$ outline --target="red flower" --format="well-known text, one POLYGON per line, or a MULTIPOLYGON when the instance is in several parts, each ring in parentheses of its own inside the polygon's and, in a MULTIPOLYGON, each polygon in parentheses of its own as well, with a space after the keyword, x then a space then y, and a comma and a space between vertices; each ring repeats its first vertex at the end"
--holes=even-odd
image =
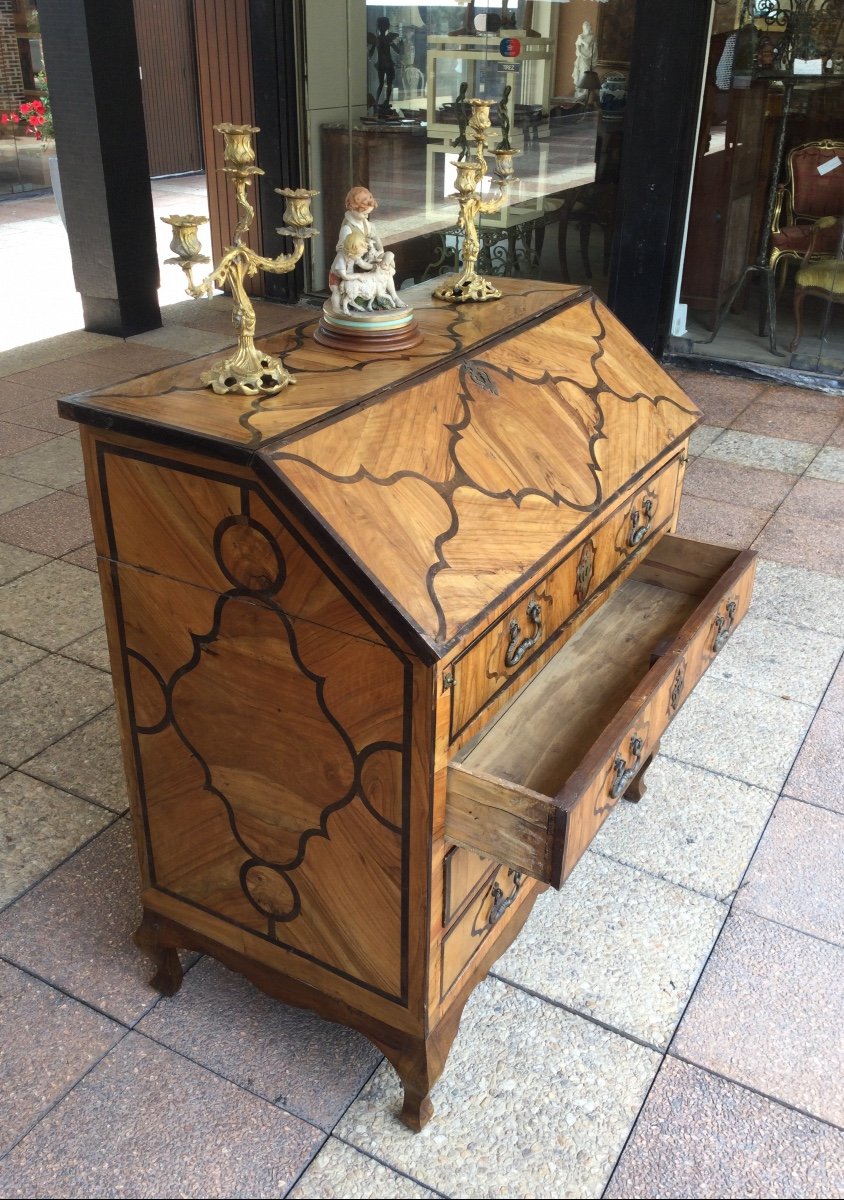
POLYGON ((9 114, 3 113, 0 117, 0 124, 8 124, 10 119, 9 114))
POLYGON ((38 115, 36 116, 31 116, 29 120, 29 124, 35 126, 39 126, 44 125, 45 121, 44 116, 38 115))
POLYGON ((13 113, 10 118, 13 123, 20 123, 20 118, 17 113, 13 113))
POLYGON ((20 104, 19 109, 20 113, 24 115, 29 114, 31 107, 30 103, 25 102, 20 104))
POLYGON ((44 110, 44 106, 42 101, 38 99, 34 99, 30 105, 30 109, 34 112, 39 114, 43 114, 44 110))

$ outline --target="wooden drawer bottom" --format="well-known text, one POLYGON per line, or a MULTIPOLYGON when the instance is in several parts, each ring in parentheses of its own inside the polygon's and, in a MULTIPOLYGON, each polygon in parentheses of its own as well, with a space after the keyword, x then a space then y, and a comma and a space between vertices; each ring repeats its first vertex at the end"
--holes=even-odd
POLYGON ((559 888, 610 812, 646 764, 665 728, 748 609, 756 555, 667 536, 606 604, 572 638, 498 718, 465 747, 449 766, 445 832, 450 840, 559 888))

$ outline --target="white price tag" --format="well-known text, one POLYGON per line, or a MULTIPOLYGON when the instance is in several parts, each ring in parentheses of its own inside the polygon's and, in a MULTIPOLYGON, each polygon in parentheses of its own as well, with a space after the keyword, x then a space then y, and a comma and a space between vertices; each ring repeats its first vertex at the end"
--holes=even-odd
POLYGON ((842 166, 842 160, 838 155, 826 161, 818 166, 817 169, 818 174, 825 175, 837 168, 842 166))

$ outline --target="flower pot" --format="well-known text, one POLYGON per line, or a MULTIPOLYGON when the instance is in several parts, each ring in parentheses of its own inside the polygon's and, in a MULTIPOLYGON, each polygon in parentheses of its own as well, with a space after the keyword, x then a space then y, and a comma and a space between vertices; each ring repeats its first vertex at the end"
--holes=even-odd
POLYGON ((51 185, 57 207, 63 226, 66 226, 64 210, 62 198, 61 183, 59 172, 58 160, 55 155, 49 155, 47 160, 48 164, 51 185))

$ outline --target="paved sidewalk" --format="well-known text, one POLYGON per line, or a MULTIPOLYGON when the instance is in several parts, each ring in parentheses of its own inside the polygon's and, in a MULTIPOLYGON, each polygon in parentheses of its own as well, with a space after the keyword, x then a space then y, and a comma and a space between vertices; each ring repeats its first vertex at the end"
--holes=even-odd
MULTIPOLYGON (((761 559, 752 611, 675 721, 648 776, 649 793, 638 806, 619 806, 564 888, 541 898, 523 934, 470 1002, 434 1101, 435 1117, 419 1136, 398 1124, 399 1086, 392 1070, 362 1037, 271 1001, 210 959, 192 960, 181 992, 167 1000, 148 989, 149 964, 129 939, 138 919, 137 885, 77 432, 54 414, 60 394, 105 384, 230 344, 228 300, 167 308, 164 329, 124 341, 78 332, 0 354, 0 978, 3 1069, 0 1079, 0 1196, 590 1197, 844 1196, 844 796, 840 784, 844 718, 844 398, 689 372, 677 376, 703 409, 707 423, 694 434, 679 533, 760 550, 761 559)), ((272 327, 279 310, 259 304, 259 331, 272 327)))

